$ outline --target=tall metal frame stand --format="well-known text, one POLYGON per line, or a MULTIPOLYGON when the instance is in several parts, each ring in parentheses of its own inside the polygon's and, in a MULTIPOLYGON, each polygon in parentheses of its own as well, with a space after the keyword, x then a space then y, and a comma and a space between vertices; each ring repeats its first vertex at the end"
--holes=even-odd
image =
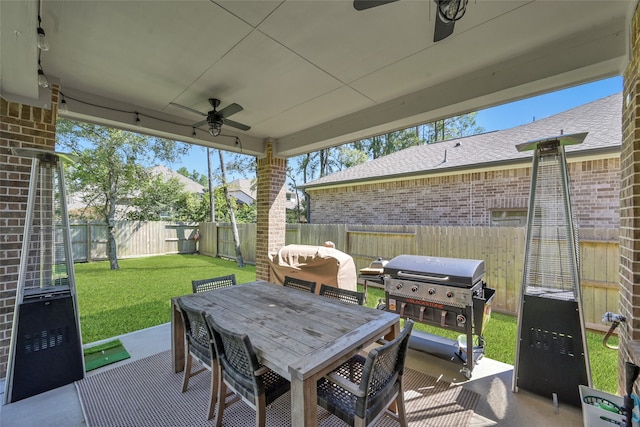
POLYGON ((62 158, 66 155, 35 149, 13 149, 13 154, 32 158, 30 181, 19 271, 4 398, 5 403, 11 403, 72 382, 84 377, 84 363, 80 330, 70 230, 67 211, 62 158))
POLYGON ((578 242, 571 207, 568 173, 564 146, 582 143, 587 133, 553 137, 518 145, 518 151, 534 150, 528 211, 524 262, 513 382, 513 392, 521 388, 552 399, 557 406, 558 401, 580 406, 579 384, 591 386, 591 376, 580 288, 578 242))

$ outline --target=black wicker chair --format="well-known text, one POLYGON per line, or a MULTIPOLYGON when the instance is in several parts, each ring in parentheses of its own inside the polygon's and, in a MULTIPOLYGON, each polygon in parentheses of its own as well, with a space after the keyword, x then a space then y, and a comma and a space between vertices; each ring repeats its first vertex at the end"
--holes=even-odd
POLYGON ((350 425, 360 427, 372 425, 382 416, 386 414, 397 420, 401 427, 407 427, 403 395, 402 381, 409 338, 413 325, 412 320, 407 320, 403 331, 398 337, 371 351, 366 358, 356 355, 328 375, 318 381, 318 404, 350 425), (394 401, 397 406, 397 414, 388 409, 394 401))
POLYGON ((178 298, 177 302, 183 322, 185 334, 185 364, 182 388, 183 393, 187 391, 190 378, 206 370, 211 371, 211 386, 208 413, 208 419, 213 418, 217 394, 217 386, 219 382, 217 378, 218 369, 216 368, 217 362, 211 343, 210 335, 208 330, 204 316, 204 312, 199 311, 188 306, 182 299, 178 298), (192 366, 194 358, 200 362, 202 368, 192 373, 192 366))
POLYGON ((291 287, 297 289, 313 293, 315 293, 316 286, 316 282, 314 282, 288 276, 286 276, 284 281, 283 286, 287 287, 291 287))
POLYGON ((200 280, 193 280, 192 283, 193 293, 197 293, 204 292, 221 288, 229 286, 236 285, 236 279, 235 274, 219 277, 200 280))
POLYGON ((364 299, 364 293, 340 288, 324 284, 321 284, 319 295, 327 297, 333 299, 335 299, 354 304, 363 305, 364 299))
POLYGON ((225 408, 241 399, 251 406, 256 410, 256 427, 264 427, 266 419, 266 406, 291 389, 289 381, 268 368, 260 364, 248 336, 241 334, 237 334, 222 327, 208 314, 206 320, 209 331, 213 339, 218 359, 218 376, 220 380, 217 388, 219 405, 216 412, 215 427, 221 427, 225 408), (227 401, 223 396, 227 396, 227 387, 235 393, 235 397, 227 401))

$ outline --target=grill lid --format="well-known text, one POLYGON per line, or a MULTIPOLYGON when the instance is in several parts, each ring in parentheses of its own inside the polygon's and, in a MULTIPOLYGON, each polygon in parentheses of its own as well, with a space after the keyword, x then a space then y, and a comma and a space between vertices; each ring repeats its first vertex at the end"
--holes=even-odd
POLYGON ((410 255, 399 255, 388 262, 384 268, 384 274, 395 278, 399 278, 445 284, 453 286, 464 287, 470 288, 484 277, 484 260, 478 260, 410 255))

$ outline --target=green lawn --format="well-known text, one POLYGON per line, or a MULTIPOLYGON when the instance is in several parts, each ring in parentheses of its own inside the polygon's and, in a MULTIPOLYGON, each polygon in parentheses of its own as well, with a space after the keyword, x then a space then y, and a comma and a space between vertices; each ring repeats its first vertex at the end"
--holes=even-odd
POLYGON ((97 262, 75 265, 81 328, 83 343, 89 343, 168 322, 171 316, 170 305, 170 298, 192 293, 191 281, 235 273, 238 284, 255 280, 255 267, 251 265, 239 269, 235 262, 205 256, 188 254, 189 255, 169 255, 143 258, 119 260, 120 270, 110 270, 108 262, 97 262))
MULTIPOLYGON (((191 280, 222 276, 235 272, 238 284, 255 280, 255 267, 250 265, 240 269, 235 262, 210 257, 190 254, 186 255, 170 255, 133 259, 119 260, 120 270, 110 271, 108 262, 98 262, 75 265, 82 336, 85 344, 164 323, 170 322, 170 298, 191 293, 191 280)), ((484 333, 486 344, 486 357, 514 365, 517 324, 516 317, 494 313, 484 333)), ((617 387, 617 352, 601 346, 602 334, 588 331, 588 342, 594 387, 615 394, 617 387)), ((368 306, 375 307, 384 294, 384 290, 369 287, 368 306)), ((415 328, 456 339, 458 334, 416 323, 415 328)), ((612 344, 617 344, 617 340, 612 340, 612 344)))

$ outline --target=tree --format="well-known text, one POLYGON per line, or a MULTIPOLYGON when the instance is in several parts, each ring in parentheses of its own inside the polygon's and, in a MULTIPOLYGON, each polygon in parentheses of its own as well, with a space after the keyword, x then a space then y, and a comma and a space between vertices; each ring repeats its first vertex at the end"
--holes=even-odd
POLYGON ((453 117, 422 125, 371 137, 338 147, 325 149, 312 153, 308 153, 294 158, 289 162, 293 165, 293 173, 301 178, 302 184, 310 181, 337 171, 352 167, 372 159, 376 159, 412 146, 431 143, 446 139, 457 138, 481 133, 485 130, 476 124, 477 113, 473 112, 464 115, 453 117))
POLYGON ((187 168, 183 166, 176 171, 178 173, 198 183, 204 187, 207 187, 208 183, 208 179, 205 175, 200 173, 195 170, 189 172, 187 168))
POLYGON ((484 132, 483 128, 477 125, 476 120, 477 112, 474 112, 466 114, 436 121, 430 124, 421 126, 422 134, 422 140, 426 143, 431 143, 439 141, 473 135, 484 132))
POLYGON ((149 164, 156 160, 171 162, 179 155, 184 154, 190 149, 188 145, 160 138, 146 136, 126 131, 80 122, 73 121, 59 118, 57 124, 56 141, 59 146, 79 156, 79 160, 69 169, 68 184, 71 193, 79 194, 87 207, 94 212, 107 225, 108 231, 107 250, 111 269, 119 269, 115 236, 115 220, 125 218, 126 208, 121 208, 127 200, 140 196, 140 188, 150 180, 150 174, 141 164, 149 164))
POLYGON ((220 163, 221 172, 222 184, 224 195, 228 209, 231 222, 235 246, 236 260, 239 267, 243 267, 245 266, 241 250, 239 235, 235 216, 235 212, 231 197, 229 194, 227 185, 226 172, 224 161, 224 156, 222 150, 218 150, 220 163))
POLYGON ((174 177, 167 179, 160 175, 156 175, 149 178, 149 180, 141 183, 137 196, 132 198, 129 205, 131 209, 127 211, 125 218, 131 220, 149 221, 170 220, 175 220, 182 216, 179 212, 179 201, 187 197, 188 193, 185 191, 183 183, 174 177))

